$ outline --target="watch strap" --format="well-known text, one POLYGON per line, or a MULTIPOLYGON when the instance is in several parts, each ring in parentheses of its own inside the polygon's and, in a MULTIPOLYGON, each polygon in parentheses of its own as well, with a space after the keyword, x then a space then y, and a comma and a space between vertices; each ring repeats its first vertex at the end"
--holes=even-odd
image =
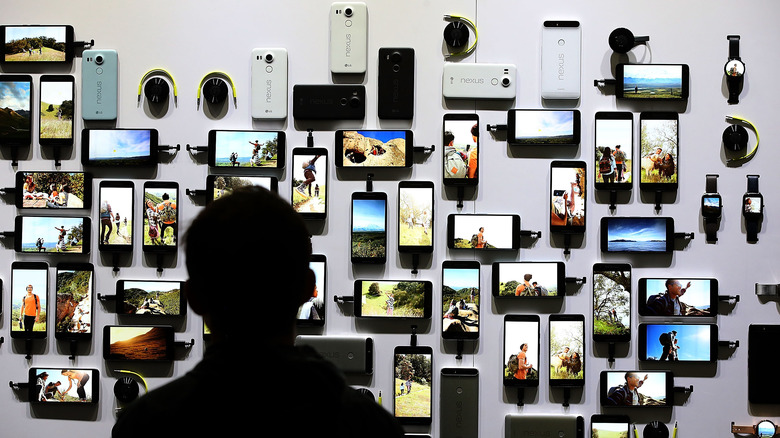
POLYGON ((718 220, 714 218, 705 218, 704 223, 704 228, 706 235, 706 240, 712 242, 716 241, 718 240, 717 236, 717 232, 719 228, 718 220))
POLYGON ((727 38, 729 42, 729 59, 740 59, 739 52, 739 47, 740 35, 728 35, 727 38))
POLYGON ((756 219, 746 219, 745 223, 746 231, 746 238, 748 242, 758 242, 758 235, 759 221, 756 219))
POLYGON ((756 433, 756 429, 754 425, 748 426, 739 426, 732 424, 731 427, 731 432, 734 433, 750 434, 754 434, 756 433))
POLYGON ((747 189, 748 193, 759 193, 759 175, 747 175, 747 189))
POLYGON ((706 176, 705 191, 708 193, 717 193, 717 181, 718 175, 716 174, 707 174, 706 176))

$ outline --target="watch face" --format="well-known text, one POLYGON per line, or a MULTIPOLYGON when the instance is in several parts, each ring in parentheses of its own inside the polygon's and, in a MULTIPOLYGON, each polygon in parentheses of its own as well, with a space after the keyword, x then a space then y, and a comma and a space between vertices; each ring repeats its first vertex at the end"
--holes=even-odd
POLYGON ((727 62, 725 66, 725 74, 728 76, 737 78, 743 76, 745 72, 745 65, 741 60, 732 59, 727 62))
POLYGON ((762 196, 759 194, 752 194, 743 196, 743 214, 752 214, 756 215, 762 213, 762 205, 763 207, 762 196))
POLYGON ((756 428, 756 436, 759 438, 770 438, 774 436, 776 432, 776 427, 772 422, 767 420, 762 420, 764 421, 759 422, 756 428))
POLYGON ((705 194, 702 198, 702 216, 709 218, 717 218, 721 216, 722 207, 722 203, 721 196, 717 194, 705 194))

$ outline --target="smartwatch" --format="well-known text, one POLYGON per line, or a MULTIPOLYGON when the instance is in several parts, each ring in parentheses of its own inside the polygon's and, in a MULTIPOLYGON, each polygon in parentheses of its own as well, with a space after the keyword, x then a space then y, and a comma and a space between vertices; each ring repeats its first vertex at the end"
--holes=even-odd
POLYGON ((729 94, 728 104, 737 104, 739 101, 739 96, 742 90, 745 71, 745 65, 742 61, 739 55, 739 45, 740 35, 728 35, 727 38, 729 42, 729 57, 724 67, 726 82, 729 94))
POLYGON ((701 210, 704 221, 704 227, 707 241, 712 242, 717 241, 717 232, 719 228, 719 222, 722 212, 722 200, 721 196, 717 191, 717 174, 708 174, 706 177, 706 183, 705 192, 702 197, 701 202, 701 210))
POLYGON ((743 216, 745 220, 745 224, 747 233, 747 242, 758 242, 758 232, 759 224, 763 216, 763 197, 759 191, 758 184, 759 175, 747 175, 747 191, 743 196, 743 216))
POLYGON ((757 425, 745 426, 736 426, 732 421, 731 428, 731 433, 736 434, 752 434, 759 438, 771 438, 780 433, 780 431, 774 423, 768 420, 762 420, 757 425))

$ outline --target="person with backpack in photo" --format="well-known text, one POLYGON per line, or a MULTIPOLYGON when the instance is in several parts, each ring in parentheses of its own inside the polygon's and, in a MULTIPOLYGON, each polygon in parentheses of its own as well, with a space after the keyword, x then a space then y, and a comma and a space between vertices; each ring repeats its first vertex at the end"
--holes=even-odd
POLYGON ((615 182, 623 182, 624 178, 624 173, 626 170, 626 156, 625 152, 621 150, 621 145, 616 145, 613 153, 616 169, 615 182))
POLYGON ((147 204, 146 215, 148 226, 148 230, 147 234, 152 244, 160 244, 160 236, 159 229, 158 216, 157 211, 154 204, 151 200, 147 199, 146 204, 147 204))
POLYGON ((602 152, 601 160, 600 158, 599 163, 599 172, 601 176, 604 183, 611 183, 615 181, 616 171, 616 162, 609 147, 605 147, 602 152))
POLYGON ((25 332, 32 332, 35 325, 39 320, 41 309, 39 296, 33 293, 33 286, 29 284, 26 288, 26 294, 22 299, 22 304, 20 310, 20 317, 19 321, 21 326, 25 332))
POLYGON ((176 212, 177 206, 175 201, 170 200, 168 193, 163 193, 162 198, 162 202, 155 207, 158 213, 160 222, 162 223, 160 231, 160 236, 164 244, 166 228, 172 228, 172 244, 175 244, 177 239, 177 214, 176 212))
POLYGON ((445 178, 466 178, 468 169, 467 166, 467 158, 456 149, 454 145, 455 135, 449 131, 445 131, 444 136, 443 136, 445 145, 444 150, 444 160, 445 178))

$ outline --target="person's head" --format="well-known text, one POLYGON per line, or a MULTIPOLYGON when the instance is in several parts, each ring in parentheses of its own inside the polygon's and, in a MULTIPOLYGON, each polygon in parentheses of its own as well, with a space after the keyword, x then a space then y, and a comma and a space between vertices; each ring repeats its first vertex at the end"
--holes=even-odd
POLYGON ((520 345, 520 350, 524 352, 528 350, 528 344, 526 343, 524 343, 520 345))
POLYGON ((443 135, 443 141, 445 146, 452 145, 454 141, 455 137, 453 133, 450 131, 445 131, 443 135))
POLYGON ((530 281, 532 278, 532 274, 528 273, 523 275, 525 276, 523 277, 525 281, 530 281))
POLYGON ((681 285, 679 281, 675 279, 667 279, 665 283, 666 289, 669 294, 674 298, 676 298, 680 296, 684 293, 681 285))
POLYGON ((533 283, 532 281, 532 284, 535 288, 538 284, 538 282, 534 281, 533 283))
POLYGON ((620 150, 621 149, 621 145, 616 145, 615 148, 616 150, 620 150))
POLYGON ((569 352, 570 350, 571 349, 567 346, 565 347, 564 348, 564 352, 569 352))
POLYGON ((170 197, 169 196, 167 193, 163 193, 162 198, 162 200, 169 200, 170 197))
POLYGON ((33 293, 33 287, 32 285, 28 285, 27 287, 26 285, 26 291, 28 295, 33 293))
POLYGON ((205 207, 192 222, 184 236, 186 266, 189 277, 184 288, 189 303, 193 310, 204 317, 204 321, 215 336, 242 337, 253 336, 285 337, 293 334, 297 309, 311 298, 314 288, 314 274, 309 265, 312 250, 310 236, 304 221, 288 202, 265 188, 250 186, 234 190, 230 196, 222 197, 205 207), (236 241, 241 242, 241 247, 249 250, 249 255, 236 250, 236 241))
POLYGON ((606 157, 612 156, 611 155, 612 153, 611 148, 607 147, 605 147, 603 151, 603 156, 606 157))
POLYGON ((638 374, 633 372, 627 372, 624 377, 625 377, 626 384, 629 388, 633 389, 637 387, 638 387, 640 379, 638 374))
POLYGON ((474 124, 471 129, 471 134, 475 142, 476 142, 479 136, 479 133, 478 124, 474 124))
POLYGON ((656 149, 656 153, 659 154, 661 154, 663 149, 661 147, 657 147, 656 149))
POLYGON ((484 227, 480 227, 479 230, 480 232, 484 232, 484 227))
MULTIPOLYGON (((149 199, 147 199, 146 202, 146 204, 148 208, 152 208, 154 205, 153 201, 149 199)), ((110 209, 110 204, 109 207, 110 209)))

